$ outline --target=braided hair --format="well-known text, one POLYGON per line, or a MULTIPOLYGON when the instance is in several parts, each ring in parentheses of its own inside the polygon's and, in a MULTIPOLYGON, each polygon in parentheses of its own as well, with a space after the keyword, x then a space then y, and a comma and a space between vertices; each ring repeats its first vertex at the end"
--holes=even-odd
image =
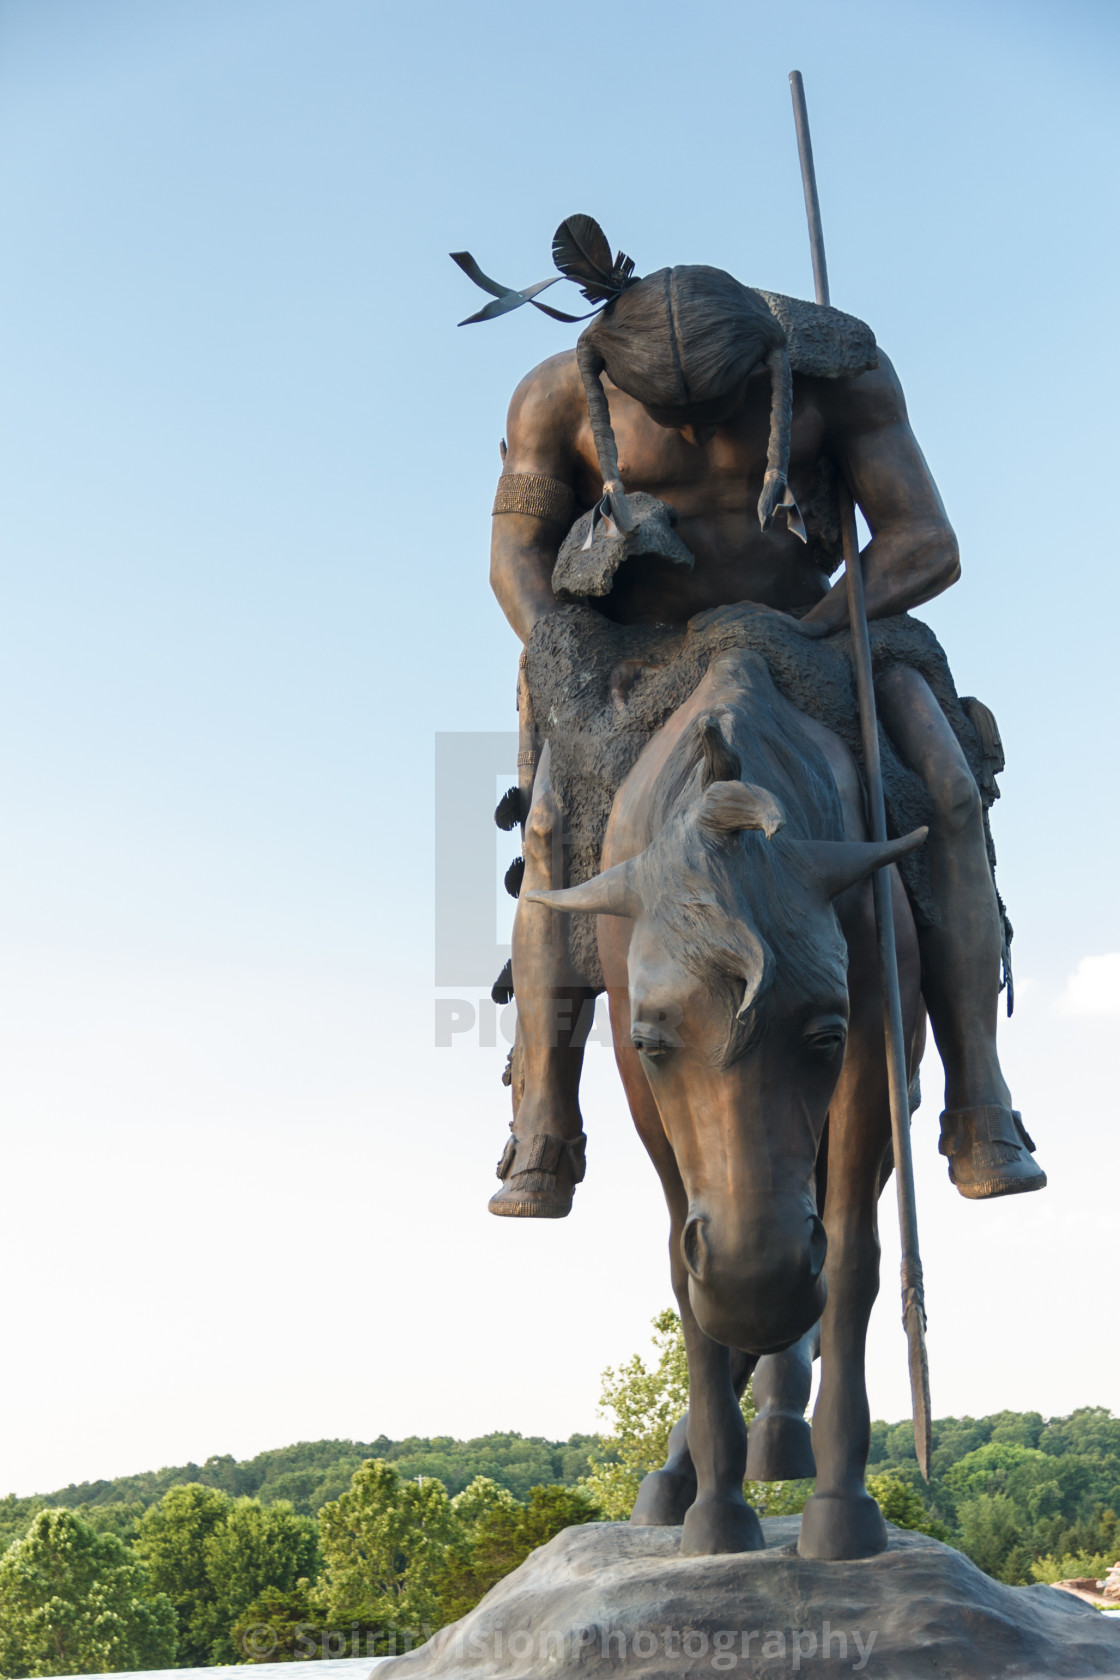
POLYGON ((616 386, 641 403, 664 409, 682 409, 725 399, 761 364, 768 368, 771 380, 771 411, 766 473, 758 508, 761 529, 769 530, 776 507, 785 504, 791 530, 801 525, 787 482, 792 410, 792 379, 784 332, 762 297, 722 270, 696 264, 663 269, 627 285, 581 335, 577 345, 577 363, 583 381, 594 443, 612 518, 622 531, 634 528, 621 480, 607 397, 600 376, 605 371, 616 386))

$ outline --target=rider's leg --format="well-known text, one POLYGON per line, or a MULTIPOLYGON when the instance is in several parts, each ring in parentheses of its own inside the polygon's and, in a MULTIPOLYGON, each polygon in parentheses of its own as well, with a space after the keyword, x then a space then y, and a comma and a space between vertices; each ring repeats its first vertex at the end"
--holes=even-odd
POLYGON ((489 1203, 491 1213, 517 1217, 561 1218, 570 1210, 574 1186, 582 1178, 584 1141, 578 1095, 584 1041, 589 1029, 594 994, 578 981, 567 950, 567 917, 526 899, 528 891, 565 885, 562 819, 549 779, 549 751, 546 745, 538 767, 524 838, 525 869, 513 928, 512 967, 518 1016, 512 1133, 498 1170, 504 1184, 489 1203))
POLYGON ((959 743, 924 678, 901 664, 884 675, 877 685, 883 721, 902 757, 926 784, 934 807, 927 847, 932 892, 940 924, 919 929, 923 993, 946 1076, 942 1150, 950 1155, 950 1177, 964 1195, 975 1199, 1043 1187, 1046 1177, 1032 1160, 997 1058, 996 1031, 1003 929, 985 843, 980 794, 959 743))

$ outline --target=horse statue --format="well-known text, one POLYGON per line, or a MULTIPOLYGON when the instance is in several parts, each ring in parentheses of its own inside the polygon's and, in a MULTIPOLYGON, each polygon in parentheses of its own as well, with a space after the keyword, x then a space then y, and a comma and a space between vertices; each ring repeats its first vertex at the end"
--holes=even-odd
MULTIPOLYGON (((720 652, 691 696, 647 743, 613 800, 598 876, 567 889, 552 890, 547 867, 527 856, 522 896, 562 914, 595 913, 617 1063, 636 1128, 661 1180, 670 1215, 670 1263, 689 1361, 689 1409, 671 1435, 668 1462, 642 1482, 631 1523, 683 1526, 681 1552, 696 1555, 757 1550, 765 1545, 758 1516, 743 1497, 744 1474, 775 1480, 816 1472, 815 1488, 802 1516, 798 1552, 809 1559, 851 1559, 874 1555, 888 1544, 881 1511, 864 1486, 870 1423, 864 1367, 866 1328, 878 1287, 877 1201, 890 1170, 890 1117, 874 916, 869 876, 922 843, 926 829, 877 845, 866 840, 863 797, 855 761, 838 735, 796 709, 776 688, 765 659, 752 650, 720 652), (817 1334, 823 1370, 809 1448, 803 1415, 817 1334), (760 1409, 748 1437, 737 1399, 753 1372, 760 1409)), ((905 1037, 913 1077, 925 1042, 918 946, 907 894, 891 869, 905 1037)))

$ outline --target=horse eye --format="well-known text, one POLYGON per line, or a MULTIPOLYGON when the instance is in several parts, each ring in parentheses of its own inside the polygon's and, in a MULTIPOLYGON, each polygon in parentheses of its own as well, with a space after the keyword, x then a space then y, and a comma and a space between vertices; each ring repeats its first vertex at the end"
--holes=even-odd
POLYGON ((661 1038, 653 1036, 647 1037, 632 1035, 635 1046, 643 1056, 653 1059, 661 1059, 666 1055, 669 1047, 661 1038))
POLYGON ((661 1026, 648 1022, 638 1021, 631 1026, 631 1037, 634 1045, 642 1055, 651 1059, 662 1059, 672 1046, 672 1039, 661 1026))
POLYGON ((844 1034, 837 1032, 819 1033, 808 1036, 808 1041, 810 1048, 823 1055, 835 1054, 845 1043, 844 1034))
POLYGON ((847 1034, 845 1025, 841 1020, 834 1018, 826 1020, 810 1023, 805 1032, 805 1042, 812 1051, 822 1056, 832 1056, 845 1048, 847 1034))

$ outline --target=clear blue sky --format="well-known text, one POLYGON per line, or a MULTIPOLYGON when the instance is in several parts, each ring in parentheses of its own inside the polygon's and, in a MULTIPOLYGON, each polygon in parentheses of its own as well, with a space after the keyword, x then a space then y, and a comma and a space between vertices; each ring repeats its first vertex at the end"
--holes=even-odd
MULTIPOLYGON (((0 1395, 0 1490, 34 1488, 311 1436, 592 1428, 599 1370, 643 1343, 648 1319, 668 1298, 661 1205, 603 1052, 589 1074, 590 1170, 571 1220, 542 1228, 489 1220, 484 1209, 506 1124, 500 1048, 432 1046, 433 735, 511 728, 516 645, 486 588, 488 516, 508 393, 527 368, 574 337, 533 311, 458 333, 454 324, 482 300, 446 256, 469 247, 489 272, 518 285, 546 276, 556 222, 585 209, 647 270, 679 260, 722 264, 747 282, 807 295, 811 287, 786 75, 803 69, 812 113, 835 303, 867 318, 894 359, 963 548, 963 581, 926 613, 947 646, 961 687, 995 708, 1010 756, 995 827, 1022 991, 1005 1058, 1054 1185, 1022 1206, 965 1207, 948 1188, 935 1147, 940 1078, 930 1066, 916 1132, 937 1412, 1120 1403, 1120 1363, 1092 1308, 1114 1276, 1116 1091, 1111 1052, 1120 1011, 1115 727, 1117 11, 1110 4, 720 3, 501 8, 316 0, 0 0, 0 528, 3 538, 0 685, 5 1338, 10 1370, 0 1395)), ((890 1257, 870 1355, 873 1410, 902 1416, 907 1384, 890 1257)))

